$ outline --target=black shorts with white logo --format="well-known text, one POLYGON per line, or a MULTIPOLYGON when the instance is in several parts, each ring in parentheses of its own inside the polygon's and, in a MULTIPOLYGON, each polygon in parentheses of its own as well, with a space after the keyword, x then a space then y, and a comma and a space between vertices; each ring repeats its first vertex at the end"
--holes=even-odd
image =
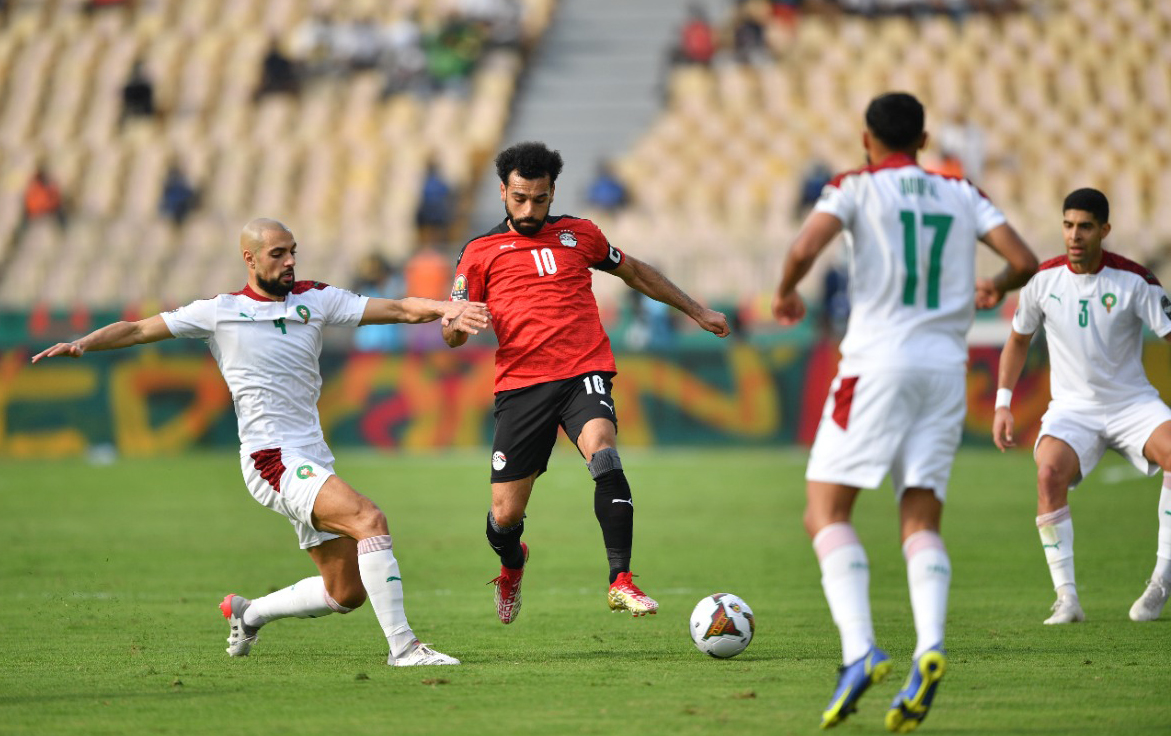
POLYGON ((596 371, 575 377, 497 393, 494 412, 495 426, 492 459, 491 482, 496 483, 520 479, 545 472, 560 426, 575 444, 582 429, 589 420, 600 417, 612 420, 617 428, 614 402, 611 391, 614 372, 596 371))

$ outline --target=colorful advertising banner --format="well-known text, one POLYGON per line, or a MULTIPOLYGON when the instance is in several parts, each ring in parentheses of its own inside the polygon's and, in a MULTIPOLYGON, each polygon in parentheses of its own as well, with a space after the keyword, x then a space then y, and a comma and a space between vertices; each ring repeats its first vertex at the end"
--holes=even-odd
MULTIPOLYGON (((237 446, 235 417, 230 396, 213 360, 201 345, 176 342, 85 355, 81 360, 59 359, 31 365, 28 350, 14 349, 0 353, 0 455, 10 457, 54 457, 80 454, 101 446, 134 456, 237 446)), ((720 350, 620 354, 613 391, 624 446, 680 445, 713 446, 767 446, 811 442, 838 359, 833 345, 758 347, 743 343, 729 343, 720 350)), ((492 434, 493 351, 470 349, 406 354, 328 353, 322 356, 323 388, 319 406, 326 439, 337 447, 356 446, 417 450, 488 445, 492 434)), ((969 405, 964 441, 989 445, 999 348, 972 348, 968 385, 969 405)), ((1030 446, 1049 398, 1044 350, 1034 345, 1013 402, 1019 445, 1030 446)), ((1147 343, 1144 358, 1148 375, 1165 398, 1171 398, 1171 346, 1161 340, 1147 343)))

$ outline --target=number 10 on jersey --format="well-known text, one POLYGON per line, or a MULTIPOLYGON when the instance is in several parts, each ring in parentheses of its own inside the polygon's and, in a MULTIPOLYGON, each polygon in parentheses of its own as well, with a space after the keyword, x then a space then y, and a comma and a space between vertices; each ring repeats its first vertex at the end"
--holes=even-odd
MULTIPOLYGON (((933 233, 927 266, 926 283, 926 308, 931 309, 939 309, 939 299, 942 251, 954 218, 948 215, 922 213, 922 227, 931 229, 933 233)), ((918 243, 920 229, 916 219, 916 213, 904 210, 899 212, 901 222, 903 227, 904 247, 907 274, 903 292, 903 305, 914 305, 919 280, 918 243)))
POLYGON ((534 250, 530 251, 535 261, 537 270, 539 276, 556 273, 557 267, 553 253, 550 248, 543 248, 538 251, 534 250))

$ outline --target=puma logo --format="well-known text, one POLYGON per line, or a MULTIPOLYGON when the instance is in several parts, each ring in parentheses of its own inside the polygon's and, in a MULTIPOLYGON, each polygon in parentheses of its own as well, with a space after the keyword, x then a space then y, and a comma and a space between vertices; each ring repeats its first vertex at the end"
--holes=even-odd
POLYGON ((613 413, 614 413, 614 409, 612 405, 609 404, 603 400, 599 400, 599 403, 606 407, 613 413))
POLYGON ((502 245, 501 244, 500 249, 511 248, 515 249, 515 240, 514 242, 506 245, 502 245))
POLYGON ((625 503, 631 505, 633 508, 633 505, 632 500, 626 499, 612 499, 612 503, 625 503))

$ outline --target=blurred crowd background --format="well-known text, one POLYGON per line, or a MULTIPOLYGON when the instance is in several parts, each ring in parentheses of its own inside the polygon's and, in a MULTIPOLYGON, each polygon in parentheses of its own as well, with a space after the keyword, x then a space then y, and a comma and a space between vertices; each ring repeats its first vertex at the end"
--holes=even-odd
MULTIPOLYGON (((896 89, 914 92, 927 105, 930 143, 922 158, 927 168, 967 176, 990 195, 1043 257, 1061 253, 1060 201, 1074 187, 1095 186, 1110 196, 1114 229, 1107 246, 1171 279, 1171 7, 1171 0, 708 0, 33 0, 0 0, 0 311, 34 338, 59 329, 53 315, 69 314, 64 330, 84 329, 95 311, 143 314, 241 287, 244 278, 235 243, 242 224, 260 215, 287 223, 299 239, 299 275, 381 296, 447 296, 459 247, 503 218, 491 163, 497 150, 522 138, 540 138, 568 158, 553 211, 593 218, 615 244, 658 266, 694 296, 730 310, 745 336, 775 333, 767 308, 787 243, 832 173, 864 164, 860 138, 863 107, 878 92, 896 89), (567 123, 532 115, 543 99, 564 109, 567 123), (623 114, 622 94, 638 98, 650 115, 623 114)), ((596 279, 603 312, 632 350, 669 344, 683 326, 655 303, 632 297, 616 278, 596 279)), ((847 311, 841 262, 830 256, 807 286, 820 329, 835 331, 847 311)), ((359 330, 354 345, 363 350, 427 349, 436 345, 433 332, 359 330)))

